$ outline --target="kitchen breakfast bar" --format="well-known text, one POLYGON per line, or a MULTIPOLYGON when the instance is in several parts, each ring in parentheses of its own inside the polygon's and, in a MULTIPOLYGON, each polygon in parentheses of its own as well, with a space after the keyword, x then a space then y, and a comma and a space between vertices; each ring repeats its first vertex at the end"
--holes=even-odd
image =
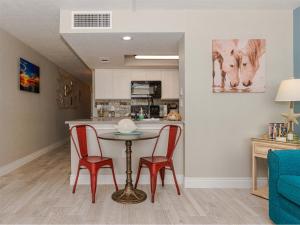
MULTIPOLYGON (((164 129, 159 136, 160 129, 167 125, 178 125, 183 132, 183 121, 170 121, 162 119, 151 119, 134 122, 140 135, 135 136, 129 135, 113 135, 117 131, 116 127, 121 118, 94 118, 94 119, 66 121, 70 128, 80 125, 89 125, 95 128, 101 148, 102 154, 106 157, 112 158, 116 175, 117 182, 121 190, 115 192, 111 197, 116 201, 122 203, 136 203, 144 201, 147 198, 145 192, 133 188, 133 184, 136 179, 136 175, 139 164, 139 158, 147 156, 151 156, 153 150, 157 139, 159 137, 155 153, 158 156, 165 156, 168 148, 169 136, 169 129, 164 129), (123 184, 126 184, 124 189, 123 184)), ((173 162, 177 177, 178 183, 182 183, 184 166, 183 165, 183 135, 181 135, 176 146, 173 157, 173 162)), ((89 155, 99 155, 98 142, 93 133, 93 129, 86 129, 88 151, 89 155)), ((71 140, 71 167, 70 184, 73 185, 75 181, 79 160, 74 143, 71 140)), ((100 169, 98 175, 97 184, 113 184, 113 178, 110 170, 100 169)), ((81 170, 78 182, 78 184, 90 185, 90 176, 87 170, 81 170)), ((150 184, 149 169, 143 169, 139 181, 140 184, 150 184)), ((171 171, 165 175, 165 183, 174 183, 171 171)), ((101 186, 99 187, 99 194, 101 194, 101 186)), ((159 183, 161 181, 157 179, 159 183)))

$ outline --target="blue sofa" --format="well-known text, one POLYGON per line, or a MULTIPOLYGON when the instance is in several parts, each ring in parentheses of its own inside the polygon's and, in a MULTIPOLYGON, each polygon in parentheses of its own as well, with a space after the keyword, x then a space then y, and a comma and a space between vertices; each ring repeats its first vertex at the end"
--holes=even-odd
POLYGON ((269 151, 268 155, 269 171, 269 215, 273 222, 277 224, 300 224, 300 150, 275 150, 273 151, 269 151))

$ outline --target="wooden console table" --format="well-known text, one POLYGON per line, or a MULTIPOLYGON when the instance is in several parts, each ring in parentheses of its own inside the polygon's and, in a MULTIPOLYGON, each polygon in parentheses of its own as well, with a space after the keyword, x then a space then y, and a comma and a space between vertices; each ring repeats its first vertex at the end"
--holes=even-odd
POLYGON ((274 150, 289 149, 293 150, 294 149, 300 149, 300 142, 281 142, 273 140, 261 138, 252 138, 252 191, 251 193, 257 196, 267 199, 269 199, 268 192, 268 185, 264 186, 265 187, 258 188, 257 183, 257 158, 260 158, 267 159, 267 154, 270 149, 274 150))

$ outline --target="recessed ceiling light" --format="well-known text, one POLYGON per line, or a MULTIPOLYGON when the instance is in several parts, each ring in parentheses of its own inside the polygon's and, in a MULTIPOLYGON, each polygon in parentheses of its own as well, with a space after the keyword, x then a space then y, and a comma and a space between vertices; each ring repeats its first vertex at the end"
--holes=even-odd
POLYGON ((110 58, 106 57, 100 57, 100 62, 103 63, 109 63, 110 62, 110 58))
POLYGON ((126 41, 132 40, 132 37, 130 36, 123 36, 122 39, 126 41))
POLYGON ((155 59, 160 60, 178 60, 179 58, 179 56, 177 55, 137 55, 136 54, 135 59, 148 59, 157 60, 155 59))

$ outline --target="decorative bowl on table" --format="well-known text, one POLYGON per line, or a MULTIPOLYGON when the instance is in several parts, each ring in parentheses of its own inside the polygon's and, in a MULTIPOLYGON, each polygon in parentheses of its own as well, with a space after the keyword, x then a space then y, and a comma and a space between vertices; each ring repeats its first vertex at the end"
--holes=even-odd
POLYGON ((137 127, 134 122, 130 119, 123 119, 118 122, 118 125, 115 126, 115 127, 120 134, 135 134, 133 133, 137 132, 137 127))

